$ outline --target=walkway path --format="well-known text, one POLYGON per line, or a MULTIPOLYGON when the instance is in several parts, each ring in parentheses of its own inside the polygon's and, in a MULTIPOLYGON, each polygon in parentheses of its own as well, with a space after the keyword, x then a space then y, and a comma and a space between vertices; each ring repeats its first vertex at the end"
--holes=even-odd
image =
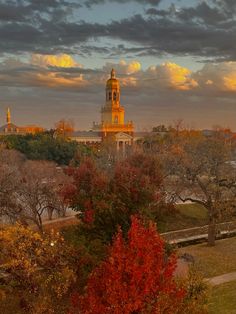
POLYGON ((236 272, 231 272, 233 273, 228 273, 214 277, 206 279, 207 282, 214 286, 229 282, 234 281, 236 281, 236 272))
POLYGON ((43 225, 46 225, 55 224, 55 223, 67 221, 72 219, 76 219, 76 214, 78 213, 73 214, 75 215, 71 214, 73 215, 63 217, 55 218, 51 220, 47 220, 43 221, 43 225))
MULTIPOLYGON (((166 232, 161 234, 162 237, 171 244, 178 244, 186 242, 189 242, 197 240, 202 240, 207 239, 208 235, 208 224, 203 226, 190 228, 166 232)), ((236 232, 236 220, 232 221, 220 223, 219 222, 216 226, 217 230, 217 237, 218 239, 222 237, 227 236, 234 235, 236 232)))

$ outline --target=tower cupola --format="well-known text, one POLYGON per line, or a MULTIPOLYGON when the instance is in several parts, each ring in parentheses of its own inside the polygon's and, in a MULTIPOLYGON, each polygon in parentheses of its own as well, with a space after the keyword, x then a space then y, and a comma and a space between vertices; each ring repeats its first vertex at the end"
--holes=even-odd
POLYGON ((7 108, 7 110, 6 121, 8 125, 11 124, 11 117, 10 108, 7 108))
POLYGON ((116 70, 112 69, 110 78, 107 80, 106 87, 106 105, 110 107, 119 107, 120 105, 120 86, 119 81, 115 76, 115 71, 116 70))

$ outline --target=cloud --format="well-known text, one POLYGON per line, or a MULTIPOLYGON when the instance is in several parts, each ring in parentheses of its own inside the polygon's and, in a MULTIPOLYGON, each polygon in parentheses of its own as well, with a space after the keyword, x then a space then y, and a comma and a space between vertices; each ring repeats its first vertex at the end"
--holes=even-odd
POLYGON ((147 71, 148 75, 154 79, 154 82, 156 78, 156 85, 161 86, 165 88, 172 88, 172 89, 185 91, 190 90, 197 87, 198 85, 197 81, 192 78, 191 76, 191 72, 188 68, 182 67, 174 63, 168 62, 167 63, 163 63, 162 65, 150 67, 147 71))
POLYGON ((84 73, 91 73, 88 68, 87 71, 80 68, 82 66, 74 60, 70 55, 33 55, 31 58, 29 63, 22 62, 21 60, 14 58, 7 58, 0 66, 0 85, 12 87, 14 86, 27 88, 36 87, 42 87, 56 89, 76 89, 85 88, 89 83, 84 77, 84 73))
POLYGON ((195 20, 198 23, 203 23, 207 25, 215 25, 220 24, 220 23, 225 21, 229 17, 227 13, 221 8, 217 6, 210 6, 207 2, 203 1, 202 1, 194 7, 185 7, 175 11, 175 16, 176 18, 186 22, 187 21, 195 20))
POLYGON ((198 82, 192 77, 193 73, 188 69, 180 66, 174 63, 168 62, 158 65, 149 67, 147 70, 142 70, 141 62, 137 61, 130 61, 128 64, 125 60, 121 60, 118 64, 116 63, 107 63, 103 68, 103 73, 109 73, 112 68, 116 69, 117 76, 120 80, 121 86, 128 88, 134 88, 138 89, 140 93, 145 92, 152 90, 163 90, 161 91, 172 89, 172 90, 187 91, 194 89, 198 86, 198 82))
POLYGON ((155 6, 159 5, 162 0, 84 0, 84 4, 88 7, 92 7, 94 5, 99 5, 104 4, 108 2, 116 2, 120 4, 127 4, 127 2, 135 2, 140 4, 144 4, 155 5, 155 6))
POLYGON ((13 0, 10 1, 4 1, 0 2, 0 21, 5 22, 15 21, 22 22, 30 21, 35 21, 40 14, 45 13, 50 16, 55 12, 62 17, 62 16, 66 16, 70 13, 73 8, 78 8, 82 6, 71 1, 61 0, 42 0, 38 1, 32 0, 23 0, 21 1, 13 0))
POLYGON ((77 67, 81 67, 81 64, 77 63, 71 56, 67 54, 51 55, 47 55, 33 54, 31 58, 31 62, 33 65, 37 65, 42 67, 46 67, 50 66, 55 67, 70 68, 77 67))
POLYGON ((223 23, 217 27, 212 27, 192 21, 183 21, 169 18, 145 18, 139 14, 134 16, 120 21, 114 21, 106 27, 108 36, 126 41, 130 43, 140 44, 146 47, 146 55, 159 55, 162 53, 168 53, 176 55, 191 55, 214 58, 217 57, 236 58, 236 43, 234 39, 236 28, 235 22, 230 26, 223 23))
POLYGON ((223 62, 218 64, 212 63, 206 64, 203 68, 194 75, 195 79, 199 82, 201 89, 213 94, 226 93, 236 92, 236 62, 223 62))
POLYGON ((193 72, 187 68, 172 62, 168 62, 151 66, 144 70, 141 64, 138 60, 132 60, 128 62, 122 59, 119 63, 107 63, 102 67, 95 70, 85 68, 74 60, 71 56, 67 55, 34 56, 26 63, 18 59, 8 58, 0 66, 0 85, 11 87, 15 86, 27 88, 36 87, 69 91, 92 93, 101 92, 106 81, 109 78, 111 69, 114 68, 118 79, 126 94, 138 93, 141 97, 147 94, 152 94, 161 93, 165 94, 170 93, 174 95, 175 93, 188 94, 194 96, 227 96, 232 97, 236 92, 236 62, 209 63, 203 66, 201 70, 193 72))
POLYGON ((35 84, 39 86, 44 86, 48 88, 56 88, 60 89, 61 88, 65 89, 66 88, 70 89, 71 88, 79 88, 84 87, 88 85, 88 82, 85 81, 82 75, 81 75, 74 77, 70 75, 64 76, 59 73, 49 72, 47 73, 40 73, 36 74, 33 78, 34 80, 34 84, 35 84))
POLYGON ((141 69, 141 64, 139 61, 135 60, 134 60, 128 63, 124 60, 121 60, 118 64, 116 63, 105 63, 107 64, 103 67, 103 71, 109 73, 112 68, 115 68, 117 73, 122 75, 127 74, 127 75, 132 74, 133 74, 140 71, 141 69))
MULTIPOLYGON (((117 19, 110 22, 98 23, 89 22, 81 19, 80 7, 89 1, 81 2, 79 6, 73 0, 14 1, 0 4, 0 53, 20 53, 31 52, 37 54, 54 54, 58 53, 73 54, 80 50, 85 56, 96 54, 100 54, 104 56, 118 56, 129 53, 132 58, 140 56, 159 56, 165 54, 188 56, 198 56, 204 58, 228 60, 236 60, 236 43, 235 39, 236 25, 236 14, 235 5, 232 0, 220 1, 216 0, 202 1, 196 5, 190 5, 177 8, 173 5, 166 9, 156 7, 160 1, 156 0, 129 0, 151 5, 146 15, 139 14, 122 19, 117 19), (119 41, 117 46, 111 42, 111 46, 103 45, 104 39, 119 41), (229 9, 232 4, 232 10, 229 9)), ((89 0, 91 5, 104 3, 105 0, 89 0)), ((121 0, 125 6, 126 1, 121 0)))
POLYGON ((234 73, 232 73, 227 76, 226 75, 223 79, 224 85, 223 83, 225 90, 230 91, 236 92, 236 72, 234 73))

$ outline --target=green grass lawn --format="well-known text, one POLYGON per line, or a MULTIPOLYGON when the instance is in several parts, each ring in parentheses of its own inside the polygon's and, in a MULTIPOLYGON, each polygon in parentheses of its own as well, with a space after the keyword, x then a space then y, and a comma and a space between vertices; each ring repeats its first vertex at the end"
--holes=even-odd
MULTIPOLYGON (((204 277, 212 277, 226 273, 236 271, 236 237, 227 239, 221 240, 216 241, 216 247, 208 247, 205 243, 203 244, 194 245, 178 249, 178 254, 181 255, 185 253, 191 254, 195 260, 195 265, 197 269, 202 273, 204 277)), ((235 295, 236 297, 236 290, 235 295)))
POLYGON ((202 206, 198 204, 178 204, 176 206, 182 216, 198 220, 199 221, 205 221, 207 218, 207 214, 206 209, 202 206))
POLYGON ((213 287, 212 290, 211 295, 209 299, 209 314, 236 314, 236 281, 234 281, 213 287))
POLYGON ((196 227, 201 226, 207 224, 207 214, 206 209, 202 206, 198 204, 180 204, 176 205, 177 212, 176 213, 165 216, 162 220, 158 222, 158 228, 159 232, 165 232, 188 228, 196 227))

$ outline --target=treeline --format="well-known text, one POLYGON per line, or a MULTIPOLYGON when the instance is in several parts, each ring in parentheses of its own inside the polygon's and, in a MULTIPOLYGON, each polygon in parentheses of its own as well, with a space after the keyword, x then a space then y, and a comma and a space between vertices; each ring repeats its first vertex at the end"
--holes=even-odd
POLYGON ((69 178, 55 163, 47 161, 29 160, 22 154, 14 150, 1 149, 0 152, 0 221, 14 223, 19 222, 25 225, 36 225, 38 230, 42 232, 42 217, 51 219, 54 212, 59 216, 64 216, 68 206, 64 203, 60 192, 62 191, 63 187, 69 184, 69 178))
POLYGON ((90 154, 90 148, 86 146, 70 140, 63 136, 55 136, 55 132, 45 132, 36 134, 20 135, 13 135, 3 136, 0 138, 0 142, 8 149, 14 149, 24 154, 28 159, 35 160, 44 160, 53 161, 60 165, 68 165, 72 160, 75 157, 76 153, 81 152, 81 154, 90 154))

